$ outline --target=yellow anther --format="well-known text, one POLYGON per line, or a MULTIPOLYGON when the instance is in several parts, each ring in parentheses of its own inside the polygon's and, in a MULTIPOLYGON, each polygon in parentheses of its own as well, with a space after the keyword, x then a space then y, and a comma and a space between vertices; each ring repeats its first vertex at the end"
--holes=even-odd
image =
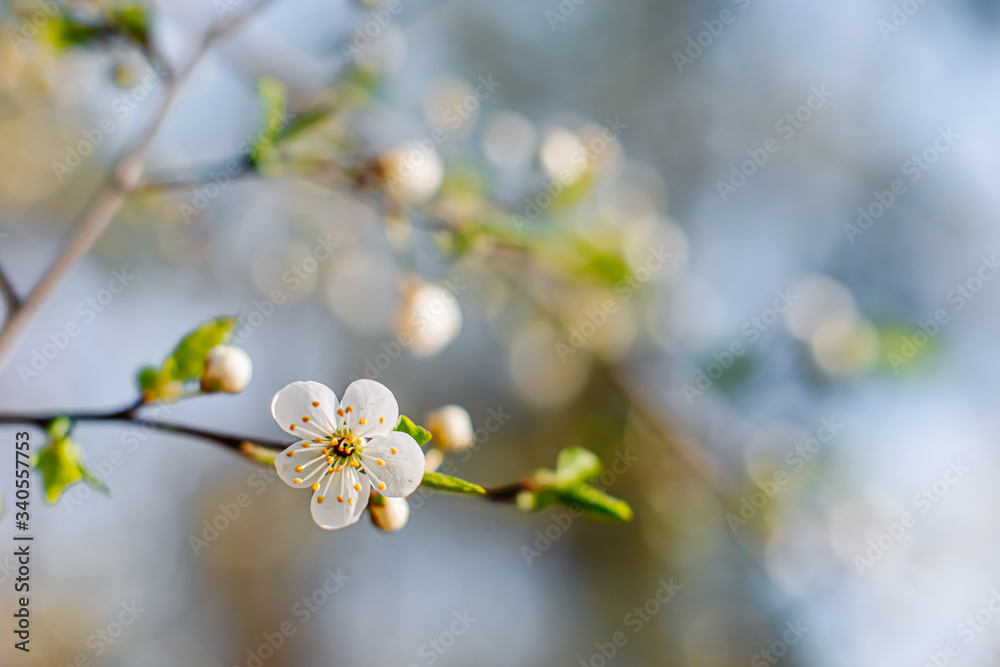
POLYGON ((385 490, 386 486, 384 482, 379 482, 378 487, 378 488, 380 491, 385 490))
POLYGON ((293 422, 290 426, 290 430, 293 430, 293 432, 296 428, 296 424, 294 423, 293 422))
POLYGON ((312 490, 314 491, 318 491, 320 484, 317 482, 312 485, 312 490))
POLYGON ((359 421, 359 425, 366 425, 366 418, 360 418, 359 421))
POLYGON ((321 404, 317 401, 313 401, 312 404, 315 407, 319 407, 320 405, 321 404))
POLYGON ((287 452, 286 456, 291 457, 295 456, 293 451, 288 451, 290 452, 287 452))
POLYGON ((342 417, 345 415, 344 411, 341 407, 337 410, 337 414, 342 417))
POLYGON ((342 496, 339 496, 338 494, 337 498, 338 502, 342 503, 344 502, 342 496))
POLYGON ((399 451, 395 448, 391 448, 390 450, 392 454, 397 454, 398 452, 399 451))
POLYGON ((353 498, 348 497, 347 501, 349 505, 353 505, 353 498))
POLYGON ((296 478, 292 481, 297 484, 301 484, 302 482, 303 481, 299 478, 296 478))
POLYGON ((348 406, 346 409, 346 413, 349 413, 353 411, 353 407, 352 406, 348 406))
POLYGON ((333 462, 333 458, 332 456, 328 456, 326 457, 327 463, 331 463, 333 462))
POLYGON ((303 466, 301 465, 299 465, 295 467, 295 472, 301 473, 303 470, 303 466))
POLYGON ((360 492, 361 490, 361 486, 359 483, 355 483, 354 486, 355 490, 360 492))
POLYGON ((307 422, 311 421, 311 418, 307 416, 303 416, 301 420, 305 423, 309 423, 307 422))
POLYGON ((322 438, 315 438, 313 441, 314 443, 319 444, 322 442, 322 438))
POLYGON ((385 465, 383 460, 379 458, 380 459, 376 459, 376 461, 377 465, 382 466, 384 466, 385 465))
POLYGON ((380 417, 380 421, 379 419, 380 424, 384 424, 384 417, 380 417))
POLYGON ((318 496, 317 499, 318 503, 322 503, 325 499, 325 497, 323 496, 318 496))

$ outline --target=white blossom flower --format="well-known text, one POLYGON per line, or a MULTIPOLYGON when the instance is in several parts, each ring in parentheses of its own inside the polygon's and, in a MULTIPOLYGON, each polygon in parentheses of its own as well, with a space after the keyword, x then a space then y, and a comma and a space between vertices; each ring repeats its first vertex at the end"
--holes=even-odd
POLYGON ((271 405, 272 416, 284 431, 305 439, 290 446, 275 458, 275 465, 281 480, 295 488, 311 488, 314 492, 310 513, 316 523, 326 529, 342 528, 358 521, 368 503, 370 487, 390 498, 405 497, 417 489, 423 479, 425 456, 411 435, 393 430, 399 418, 397 402, 390 390, 380 383, 361 378, 348 386, 341 402, 326 385, 312 381, 291 383, 276 394, 271 405))
POLYGON ((252 375, 252 363, 250 357, 240 348, 228 345, 218 345, 210 350, 206 358, 205 369, 201 378, 202 391, 209 392, 221 391, 234 394, 242 392, 248 384, 252 375))

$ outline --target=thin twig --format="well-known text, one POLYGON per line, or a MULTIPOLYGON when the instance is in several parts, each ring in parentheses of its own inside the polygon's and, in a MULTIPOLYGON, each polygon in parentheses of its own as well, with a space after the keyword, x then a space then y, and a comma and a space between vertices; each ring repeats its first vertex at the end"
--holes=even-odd
POLYGON ((20 308, 22 304, 21 300, 1 264, 0 267, 0 294, 1 292, 6 306, 6 319, 8 320, 13 317, 20 308))
POLYGON ((123 204, 127 194, 139 185, 145 159, 166 120, 184 85, 201 60, 217 42, 240 27, 276 0, 262 0, 254 8, 231 17, 210 30, 186 65, 166 82, 165 95, 149 127, 136 143, 116 164, 107 180, 82 213, 64 249, 31 291, 18 311, 6 320, 0 334, 0 372, 8 363, 17 344, 32 320, 65 276, 83 257, 102 234, 123 204))

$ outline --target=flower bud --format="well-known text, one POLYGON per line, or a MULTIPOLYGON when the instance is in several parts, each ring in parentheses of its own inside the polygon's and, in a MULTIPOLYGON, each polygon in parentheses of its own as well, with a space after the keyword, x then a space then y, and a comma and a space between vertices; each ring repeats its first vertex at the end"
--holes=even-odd
POLYGON ((430 412, 426 416, 424 422, 426 427, 433 435, 433 443, 442 450, 454 452, 471 447, 475 442, 475 434, 470 415, 465 409, 457 405, 446 405, 430 412))
POLYGON ((210 350, 206 359, 205 369, 201 379, 201 390, 207 393, 220 391, 234 394, 243 391, 251 379, 252 371, 252 363, 248 355, 242 349, 228 345, 218 345, 210 350))
POLYGON ((408 521, 410 510, 406 498, 394 498, 384 497, 379 499, 373 498, 369 506, 369 511, 372 523, 381 530, 388 532, 396 531, 404 527, 408 521))
POLYGON ((435 472, 444 461, 444 455, 440 449, 432 448, 425 452, 425 472, 435 472))
POLYGON ((440 284, 420 283, 406 289, 403 300, 397 314, 396 329, 399 340, 415 357, 424 358, 436 355, 451 343, 460 333, 462 326, 462 313, 456 296, 448 289, 440 284))
POLYGON ((437 193, 441 186, 444 174, 444 163, 432 147, 428 148, 423 146, 418 142, 409 142, 382 154, 379 159, 383 169, 388 192, 391 197, 405 203, 419 203, 428 201, 437 193))

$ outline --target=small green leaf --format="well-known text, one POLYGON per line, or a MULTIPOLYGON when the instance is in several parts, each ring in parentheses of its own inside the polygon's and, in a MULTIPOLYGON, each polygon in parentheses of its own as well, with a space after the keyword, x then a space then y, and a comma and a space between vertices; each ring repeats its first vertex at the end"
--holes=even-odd
POLYGON ((107 486, 91 473, 84 462, 81 450, 77 444, 69 435, 72 424, 68 418, 58 418, 49 423, 50 444, 35 455, 34 467, 41 472, 48 502, 54 504, 70 486, 82 480, 94 488, 106 493, 109 492, 107 486))
POLYGON ((123 35, 145 48, 150 45, 149 28, 149 18, 147 8, 140 4, 130 4, 115 10, 114 19, 115 25, 123 35))
POLYGON ((586 484, 581 484, 557 491, 561 503, 570 507, 577 504, 588 518, 627 522, 632 520, 634 515, 632 510, 628 503, 586 484))
MULTIPOLYGON (((176 365, 171 372, 172 379, 184 381, 201 376, 204 371, 205 361, 209 351, 214 347, 229 341, 235 328, 237 321, 235 317, 221 317, 204 324, 183 338, 173 352, 171 357, 176 365)), ((167 370, 167 362, 163 367, 167 370)))
POLYGON ((456 493, 475 494, 485 494, 483 487, 455 477, 436 472, 425 472, 420 486, 422 486, 440 491, 444 491, 456 493))
POLYGON ((415 439, 418 445, 422 446, 431 440, 432 434, 424 428, 416 424, 406 416, 401 415, 397 424, 394 430, 408 434, 415 439))
POLYGON ((601 461, 593 452, 581 447, 568 447, 559 452, 557 460, 557 485, 562 486, 567 485, 571 486, 587 482, 601 474, 603 467, 601 461))
POLYGON ((333 113, 334 108, 326 106, 322 106, 314 109, 308 110, 298 115, 280 129, 276 134, 274 138, 274 143, 279 144, 285 141, 288 141, 304 133, 326 120, 333 113))

